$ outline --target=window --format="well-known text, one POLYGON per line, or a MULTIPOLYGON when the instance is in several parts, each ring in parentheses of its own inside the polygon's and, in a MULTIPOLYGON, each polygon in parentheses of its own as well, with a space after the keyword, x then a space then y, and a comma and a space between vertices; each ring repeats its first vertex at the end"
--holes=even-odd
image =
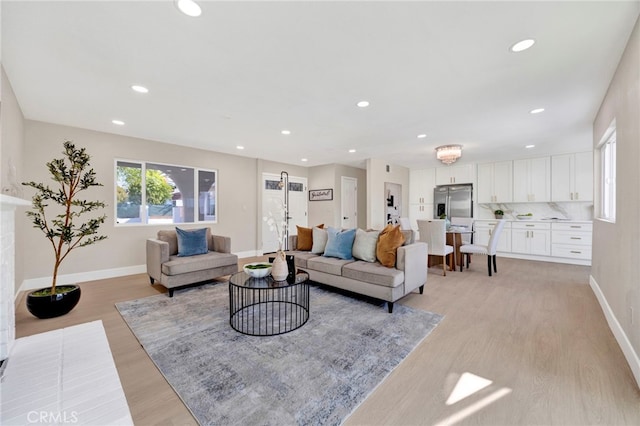
POLYGON ((155 163, 124 161, 116 161, 116 224, 165 224, 207 222, 217 222, 217 171, 196 169, 188 167, 155 163))
POLYGON ((615 222, 616 214, 616 132, 614 126, 600 147, 601 189, 600 212, 600 218, 615 222))

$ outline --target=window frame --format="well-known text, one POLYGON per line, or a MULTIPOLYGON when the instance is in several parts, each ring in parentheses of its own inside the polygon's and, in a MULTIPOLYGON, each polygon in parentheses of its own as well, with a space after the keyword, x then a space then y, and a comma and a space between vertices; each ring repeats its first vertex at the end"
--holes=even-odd
POLYGON ((605 133, 597 146, 599 157, 599 185, 600 191, 598 199, 598 219, 607 222, 616 223, 617 203, 617 136, 615 119, 605 133))
MULTIPOLYGON (((219 217, 219 209, 218 205, 219 193, 218 188, 219 170, 211 168, 204 168, 146 160, 134 160, 122 158, 114 158, 114 199, 114 226, 119 227, 146 226, 178 225, 199 224, 214 224, 218 223, 219 217), (193 221, 187 222, 155 223, 149 223, 149 219, 147 213, 147 209, 141 209, 139 222, 118 222, 118 167, 119 163, 129 163, 135 165, 139 165, 141 169, 141 197, 140 206, 147 206, 147 201, 146 176, 148 164, 163 166, 179 169, 193 169, 193 221), (201 172, 209 173, 213 173, 213 179, 215 186, 213 193, 215 212, 213 220, 200 220, 199 216, 201 211, 199 189, 199 178, 201 172)), ((152 167, 151 170, 157 170, 152 167)))

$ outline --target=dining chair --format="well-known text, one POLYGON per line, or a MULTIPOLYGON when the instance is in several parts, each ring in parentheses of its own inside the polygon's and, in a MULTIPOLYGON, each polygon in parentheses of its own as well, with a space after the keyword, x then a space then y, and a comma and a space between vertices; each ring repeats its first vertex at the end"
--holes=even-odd
POLYGON ((403 230, 411 230, 410 219, 407 217, 400 217, 399 219, 400 229, 403 230))
MULTIPOLYGON (((466 227, 468 231, 473 231, 474 224, 475 220, 473 218, 459 217, 451 217, 451 226, 459 226, 466 227)), ((466 233, 461 235, 461 239, 463 244, 473 244, 473 233, 466 233)))
POLYGON ((446 245, 446 229, 445 220, 418 220, 417 223, 421 241, 428 243, 428 256, 433 256, 442 257, 443 275, 446 276, 446 257, 449 256, 449 267, 453 270, 455 270, 455 256, 454 249, 451 245, 446 245))
MULTIPOLYGON (((492 277, 492 262, 493 264, 493 271, 497 273, 496 260, 496 256, 497 246, 500 236, 505 224, 505 220, 503 218, 502 220, 498 220, 491 231, 491 235, 487 245, 471 244, 465 244, 460 247, 460 251, 466 258, 466 264, 469 269, 469 258, 470 254, 487 255, 488 275, 492 277)), ((462 271, 464 262, 460 262, 460 271, 462 271)))

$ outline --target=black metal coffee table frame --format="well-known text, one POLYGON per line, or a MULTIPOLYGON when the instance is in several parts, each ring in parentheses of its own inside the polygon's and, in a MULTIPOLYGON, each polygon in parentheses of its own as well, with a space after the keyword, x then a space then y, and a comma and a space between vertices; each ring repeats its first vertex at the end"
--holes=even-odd
POLYGON ((244 272, 239 272, 231 276, 229 283, 230 317, 230 324, 233 329, 241 333, 254 336, 272 336, 287 333, 299 328, 307 322, 309 317, 309 274, 299 269, 294 278, 287 281, 276 281, 270 276, 263 278, 253 278, 244 272))

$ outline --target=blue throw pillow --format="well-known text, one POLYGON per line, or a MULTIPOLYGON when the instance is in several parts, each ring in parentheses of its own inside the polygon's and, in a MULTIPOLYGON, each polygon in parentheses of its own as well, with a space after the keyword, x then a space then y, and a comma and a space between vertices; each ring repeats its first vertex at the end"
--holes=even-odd
POLYGON ((353 259, 352 254, 352 249, 356 233, 356 229, 343 230, 343 231, 335 228, 329 227, 327 231, 328 233, 328 239, 323 256, 328 257, 334 257, 346 260, 350 260, 353 259))
POLYGON ((207 228, 192 230, 184 230, 176 227, 176 229, 178 244, 178 256, 183 257, 202 254, 206 254, 208 252, 207 233, 207 228))

